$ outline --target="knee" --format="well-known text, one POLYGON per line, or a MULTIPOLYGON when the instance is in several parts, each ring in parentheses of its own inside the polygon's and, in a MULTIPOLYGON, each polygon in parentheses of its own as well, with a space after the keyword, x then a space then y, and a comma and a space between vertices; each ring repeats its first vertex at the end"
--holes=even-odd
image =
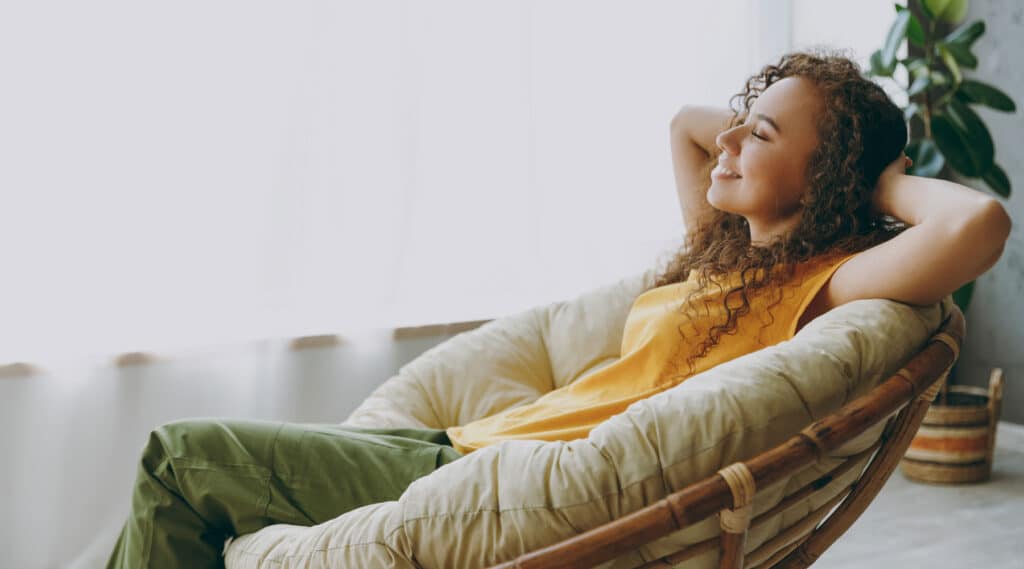
POLYGON ((142 458, 144 463, 149 463, 154 466, 163 459, 186 458, 198 458, 204 456, 216 445, 215 441, 223 431, 218 420, 213 419, 191 418, 173 420, 162 424, 150 431, 142 458))

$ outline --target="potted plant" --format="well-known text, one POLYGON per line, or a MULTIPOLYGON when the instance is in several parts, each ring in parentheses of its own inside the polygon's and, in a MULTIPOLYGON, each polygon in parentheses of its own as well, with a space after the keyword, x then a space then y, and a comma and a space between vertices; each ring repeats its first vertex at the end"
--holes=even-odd
MULTIPOLYGON (((963 69, 976 69, 978 60, 971 48, 985 30, 984 20, 967 21, 944 35, 940 29, 962 22, 966 14, 969 0, 911 0, 909 7, 896 5, 896 17, 888 32, 883 46, 870 56, 870 76, 890 79, 906 92, 909 101, 903 113, 910 126, 910 136, 906 151, 913 163, 907 174, 929 177, 945 177, 950 170, 965 178, 980 178, 988 190, 1004 199, 1010 196, 1011 184, 1004 170, 995 160, 994 143, 987 127, 970 105, 982 105, 1001 112, 1016 112, 1015 102, 996 86, 964 77, 963 69), (901 85, 893 77, 898 64, 906 67, 909 85, 901 85), (895 53, 904 40, 908 41, 908 57, 899 60, 895 53)), ((1001 368, 994 368, 990 376, 988 389, 961 385, 948 386, 945 376, 937 395, 900 465, 905 476, 915 480, 940 483, 984 481, 990 477, 997 422, 1001 406, 1003 377, 1001 368)), ((973 280, 954 292, 953 300, 965 314, 974 288, 973 280)))

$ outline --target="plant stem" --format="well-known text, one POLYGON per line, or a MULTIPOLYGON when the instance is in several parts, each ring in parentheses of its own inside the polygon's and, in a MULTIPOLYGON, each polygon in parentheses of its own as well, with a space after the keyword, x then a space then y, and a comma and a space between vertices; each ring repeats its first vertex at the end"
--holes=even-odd
MULTIPOLYGON (((926 56, 926 75, 930 81, 932 70, 934 48, 933 44, 933 40, 935 28, 935 20, 929 21, 929 30, 927 35, 925 44, 926 56)), ((926 139, 932 139, 931 126, 932 107, 929 92, 931 87, 924 89, 925 107, 925 118, 924 122, 925 134, 926 139)))

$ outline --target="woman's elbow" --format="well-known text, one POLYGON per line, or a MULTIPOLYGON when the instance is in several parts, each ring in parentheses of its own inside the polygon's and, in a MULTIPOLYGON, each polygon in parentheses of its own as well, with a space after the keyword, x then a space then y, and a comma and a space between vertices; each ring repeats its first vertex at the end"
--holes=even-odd
POLYGON ((1008 239, 1012 229, 1012 220, 1008 212, 999 200, 993 199, 989 199, 983 207, 979 216, 979 223, 984 227, 984 231, 990 236, 989 239, 993 242, 999 242, 1000 252, 1003 246, 1008 239))
POLYGON ((959 244, 968 248, 965 252, 972 258, 976 260, 975 277, 979 276, 992 267, 999 258, 1006 247, 1013 224, 1006 209, 996 199, 988 199, 979 205, 977 213, 971 216, 962 227, 962 232, 956 237, 959 244))
POLYGON ((974 214, 967 217, 962 228, 962 237, 967 237, 967 241, 973 248, 982 248, 994 251, 1002 251, 1010 237, 1010 231, 1013 227, 1013 221, 1005 208, 995 198, 986 198, 978 207, 974 214))

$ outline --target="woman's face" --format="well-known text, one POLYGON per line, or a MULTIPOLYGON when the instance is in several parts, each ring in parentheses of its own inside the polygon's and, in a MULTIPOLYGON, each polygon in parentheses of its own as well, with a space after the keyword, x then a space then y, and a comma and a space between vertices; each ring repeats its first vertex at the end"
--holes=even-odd
POLYGON ((715 208, 744 216, 749 221, 752 242, 766 242, 769 237, 787 232, 798 224, 802 206, 799 202, 809 189, 805 179, 806 165, 819 142, 815 122, 821 104, 813 83, 801 77, 787 77, 771 85, 755 100, 744 123, 719 133, 715 143, 722 150, 718 163, 738 174, 739 178, 719 177, 719 168, 712 172, 712 182, 707 195, 708 202, 715 208))

